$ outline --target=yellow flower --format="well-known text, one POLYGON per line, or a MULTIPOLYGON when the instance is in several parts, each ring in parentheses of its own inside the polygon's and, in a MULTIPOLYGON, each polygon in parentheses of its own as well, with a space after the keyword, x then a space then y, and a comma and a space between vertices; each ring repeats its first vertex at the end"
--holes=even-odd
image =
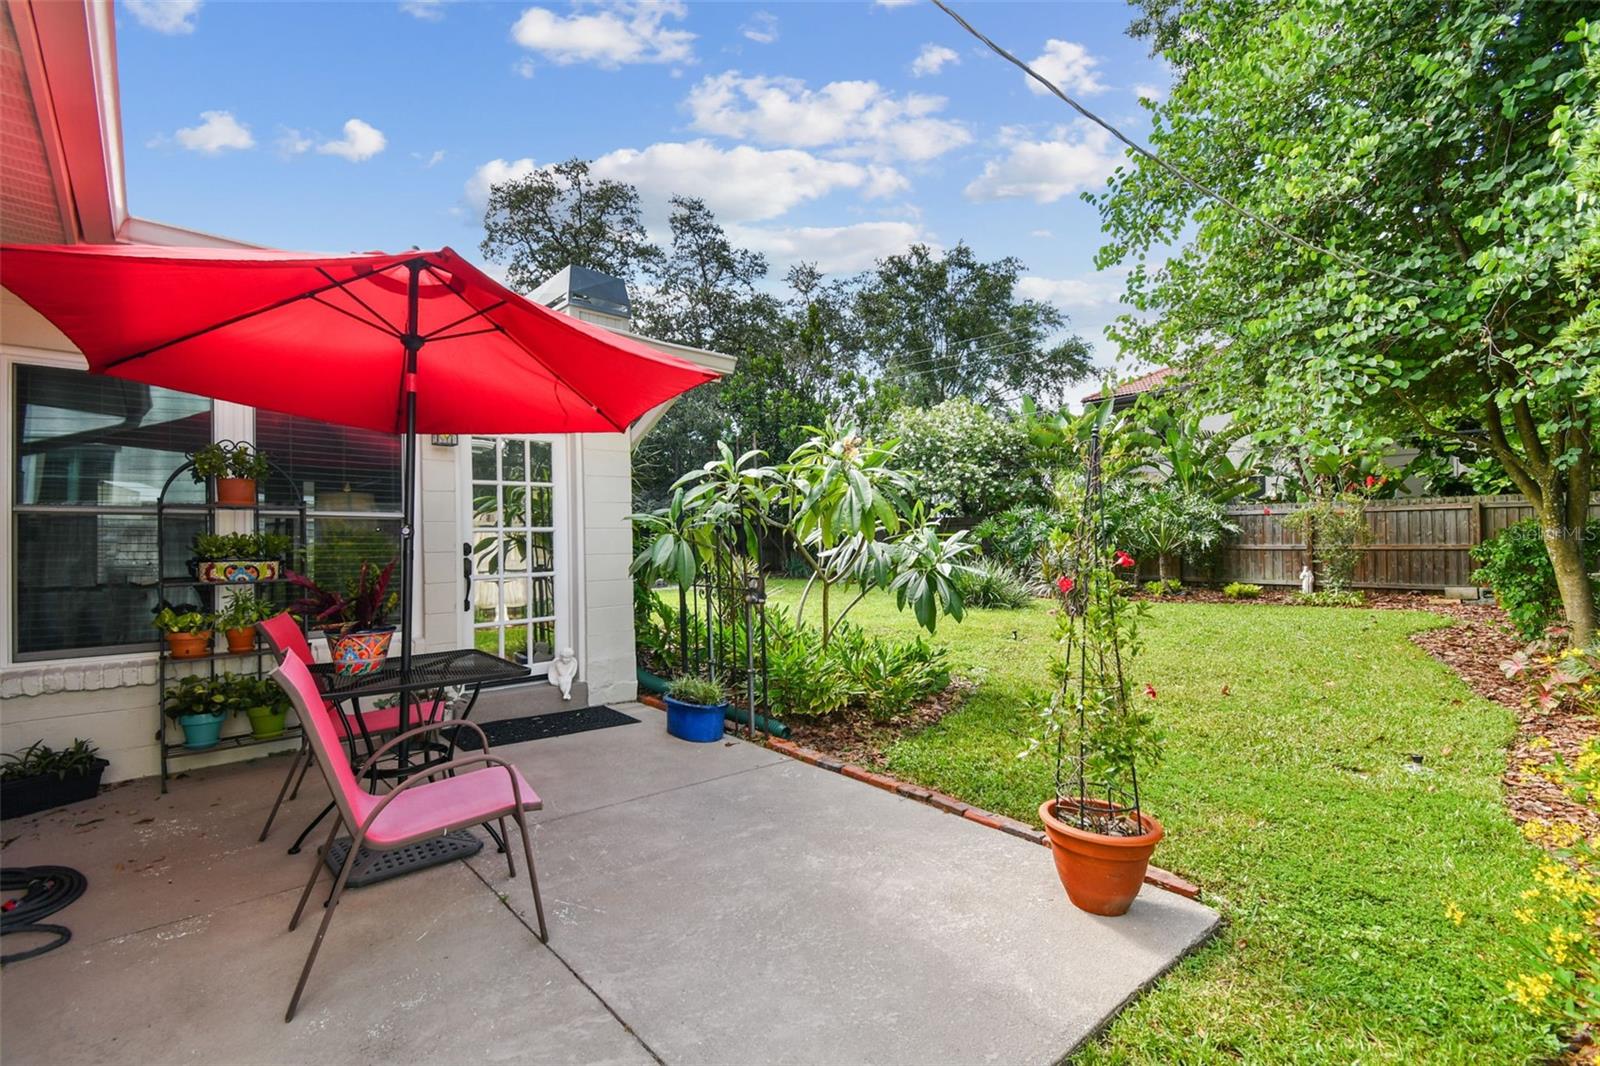
POLYGON ((1521 924, 1531 924, 1534 920, 1535 916, 1531 908, 1519 907, 1513 910, 1513 915, 1521 924))
POLYGON ((1506 987, 1514 996, 1520 1006, 1532 1009, 1548 998, 1553 986, 1553 979, 1545 974, 1520 974, 1516 979, 1507 981, 1506 987))
POLYGON ((1531 900, 1539 897, 1541 893, 1538 888, 1529 888, 1522 891, 1518 896, 1524 900, 1531 900))
POLYGON ((1444 909, 1444 913, 1455 925, 1459 926, 1464 922, 1466 915, 1456 902, 1448 901, 1444 909))
POLYGON ((1574 931, 1570 932, 1558 926, 1550 930, 1548 940, 1551 959, 1557 965, 1564 965, 1571 956, 1570 948, 1583 941, 1583 934, 1574 931))

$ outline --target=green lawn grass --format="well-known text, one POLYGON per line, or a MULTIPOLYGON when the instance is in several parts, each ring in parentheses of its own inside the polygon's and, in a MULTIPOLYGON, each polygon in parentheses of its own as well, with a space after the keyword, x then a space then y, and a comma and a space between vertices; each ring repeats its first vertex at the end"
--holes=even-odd
MULTIPOLYGON (((1447 623, 1428 613, 1176 603, 1153 605, 1134 679, 1155 686, 1167 760, 1140 777, 1146 806, 1167 828, 1154 862, 1197 882, 1228 921, 1223 932, 1134 1003, 1079 1058, 1085 1062, 1517 1062, 1544 1059, 1554 1048, 1502 995, 1494 978, 1505 971, 1508 946, 1488 932, 1485 919, 1515 898, 1533 856, 1502 807, 1500 778, 1515 725, 1511 712, 1473 695, 1461 680, 1406 639, 1408 634, 1447 623), (1455 900, 1470 916, 1460 928, 1444 916, 1445 901, 1455 900), (1412 754, 1424 757, 1420 773, 1407 769, 1412 754)), ((1034 824, 1052 778, 1044 761, 1017 759, 1030 726, 1029 692, 1047 684, 1046 662, 1056 650, 1047 603, 1019 611, 971 611, 963 623, 942 622, 936 639, 948 648, 955 667, 980 685, 958 712, 889 749, 888 771, 1034 824)), ((916 624, 886 596, 873 595, 849 616, 870 631, 910 636, 916 624)), ((771 599, 793 606, 799 583, 776 581, 771 599)))

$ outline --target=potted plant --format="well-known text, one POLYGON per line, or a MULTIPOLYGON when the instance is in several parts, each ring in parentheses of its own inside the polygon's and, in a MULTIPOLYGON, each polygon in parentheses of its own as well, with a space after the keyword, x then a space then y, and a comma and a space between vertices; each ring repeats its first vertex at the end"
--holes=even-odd
POLYGON ((229 652, 239 654, 251 653, 256 647, 256 623, 280 613, 280 608, 268 601, 258 598, 254 592, 235 592, 225 608, 217 615, 216 623, 225 633, 229 652))
POLYGON ((214 680, 198 675, 185 676, 174 686, 165 692, 162 699, 164 713, 178 722, 183 729, 185 746, 192 749, 201 749, 215 746, 218 742, 222 725, 229 707, 229 683, 225 680, 214 680))
POLYGON ((257 481, 267 475, 270 469, 270 462, 265 454, 258 452, 247 443, 220 442, 208 445, 195 453, 192 476, 196 483, 202 483, 208 478, 213 478, 215 503, 233 506, 254 506, 257 498, 257 481))
POLYGON ((665 699, 667 711, 667 729, 670 735, 691 742, 704 743, 720 740, 723 736, 727 697, 722 687, 715 682, 691 676, 676 678, 669 686, 665 699))
POLYGON ((153 624, 163 635, 172 658, 179 659, 199 658, 209 654, 213 631, 213 617, 194 604, 177 606, 164 602, 156 609, 153 624))
POLYGON ((268 533, 236 533, 222 534, 201 532, 195 536, 191 566, 197 579, 206 583, 250 583, 277 579, 282 573, 284 560, 293 542, 288 536, 268 533))
POLYGON ((285 723, 290 704, 287 695, 279 685, 270 679, 246 675, 232 675, 227 681, 225 689, 230 709, 237 714, 244 714, 250 722, 252 736, 258 739, 268 739, 281 735, 285 730, 285 723))
POLYGON ((1107 544, 1098 488, 1098 435, 1091 444, 1090 477, 1081 520, 1071 538, 1057 537, 1066 544, 1065 567, 1056 575, 1058 642, 1063 652, 1053 669, 1056 684, 1050 700, 1040 713, 1041 730, 1031 745, 1054 762, 1055 795, 1039 807, 1059 876, 1071 902, 1087 912, 1109 916, 1124 914, 1140 891, 1151 855, 1165 833, 1160 823, 1141 809, 1138 766, 1158 763, 1162 744, 1151 709, 1157 690, 1147 684, 1136 698, 1131 674, 1139 649, 1138 627, 1148 605, 1129 600, 1116 572, 1127 569, 1132 558, 1107 544))
POLYGON ((19 753, 7 753, 0 762, 0 814, 6 817, 27 815, 95 796, 108 761, 97 756, 97 749, 87 740, 75 739, 71 747, 57 751, 38 740, 19 753))
POLYGON ((286 578, 303 591, 302 598, 289 605, 289 610, 325 633, 336 674, 353 676, 376 671, 384 664, 395 627, 386 620, 398 601, 398 594, 388 590, 396 559, 378 571, 370 562, 362 562, 358 575, 342 590, 325 589, 303 575, 287 571, 286 578))

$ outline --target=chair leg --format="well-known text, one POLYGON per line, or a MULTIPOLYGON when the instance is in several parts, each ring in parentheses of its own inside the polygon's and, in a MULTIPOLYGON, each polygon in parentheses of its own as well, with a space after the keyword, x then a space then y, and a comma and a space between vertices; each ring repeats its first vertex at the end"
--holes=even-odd
MULTIPOLYGON (((342 814, 334 818, 331 830, 323 846, 317 850, 312 871, 290 923, 289 928, 291 932, 296 929, 308 899, 324 865, 326 856, 343 823, 342 814)), ((346 867, 350 863, 347 856, 346 867)))
POLYGON ((505 818, 503 816, 498 819, 499 832, 502 843, 499 850, 505 854, 508 862, 508 877, 515 878, 515 871, 513 854, 505 842, 507 837, 505 818))
POLYGON ((341 867, 332 895, 325 910, 323 918, 308 955, 285 1017, 286 1023, 292 1021, 305 986, 342 894, 354 865, 359 846, 361 834, 357 832, 350 851, 341 867))
POLYGON ((258 842, 263 842, 266 838, 270 829, 290 787, 290 783, 294 778, 297 771, 308 750, 307 744, 303 738, 301 747, 297 751, 279 791, 265 824, 258 838, 258 842))
POLYGON ((296 799, 310 768, 315 760, 315 757, 308 747, 305 761, 301 769, 299 777, 289 797, 290 802, 296 799))
POLYGON ((526 864, 531 884, 541 942, 548 943, 548 935, 530 842, 530 835, 524 812, 519 810, 514 815, 520 830, 524 847, 526 864))

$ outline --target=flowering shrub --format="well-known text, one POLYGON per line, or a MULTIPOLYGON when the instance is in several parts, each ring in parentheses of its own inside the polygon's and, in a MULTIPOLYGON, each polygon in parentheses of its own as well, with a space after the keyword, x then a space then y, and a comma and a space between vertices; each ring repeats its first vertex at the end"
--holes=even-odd
MULTIPOLYGON (((1600 1019, 1600 842, 1576 821, 1533 819, 1523 825, 1524 836, 1548 851, 1532 872, 1533 884, 1523 890, 1511 913, 1510 935, 1524 962, 1504 980, 1505 991, 1529 1014, 1558 1028, 1571 1029, 1600 1019)), ((1501 665, 1508 677, 1525 680, 1531 703, 1546 711, 1565 710, 1600 715, 1600 646, 1559 650, 1537 646, 1529 653, 1520 653, 1501 665)), ((1544 765, 1525 764, 1522 769, 1564 787, 1572 799, 1600 817, 1600 739, 1590 739, 1570 762, 1557 753, 1544 765)), ((1453 902, 1446 905, 1446 915, 1460 925, 1465 913, 1453 902)))

